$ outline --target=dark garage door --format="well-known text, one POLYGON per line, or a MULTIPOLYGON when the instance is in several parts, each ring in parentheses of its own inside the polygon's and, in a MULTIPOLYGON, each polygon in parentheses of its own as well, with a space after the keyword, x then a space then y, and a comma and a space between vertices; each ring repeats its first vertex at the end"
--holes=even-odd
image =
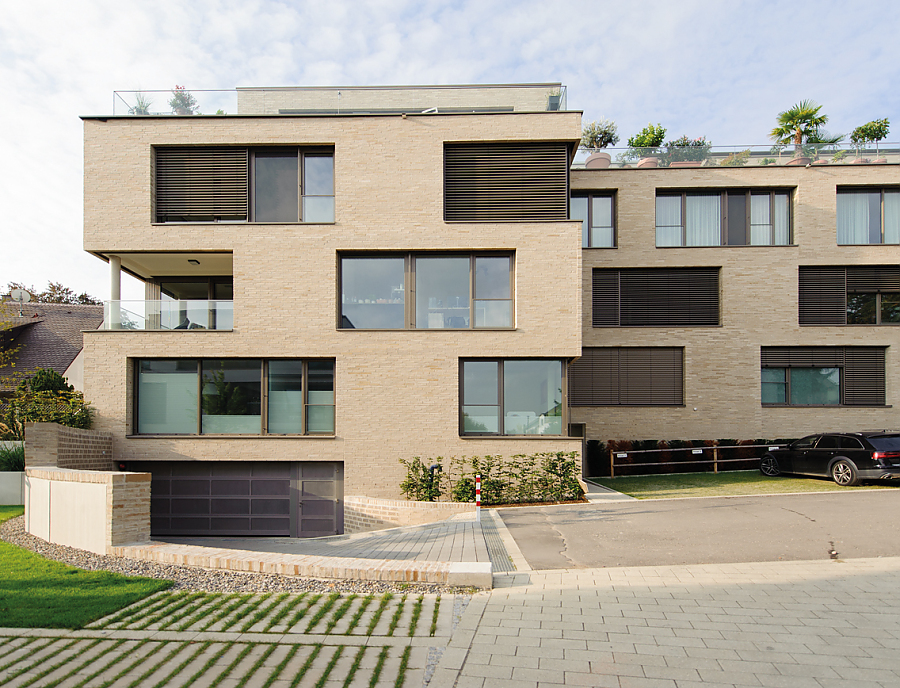
POLYGON ((315 537, 343 533, 343 495, 342 464, 334 462, 128 462, 127 470, 151 473, 151 535, 234 536, 272 536, 315 537))

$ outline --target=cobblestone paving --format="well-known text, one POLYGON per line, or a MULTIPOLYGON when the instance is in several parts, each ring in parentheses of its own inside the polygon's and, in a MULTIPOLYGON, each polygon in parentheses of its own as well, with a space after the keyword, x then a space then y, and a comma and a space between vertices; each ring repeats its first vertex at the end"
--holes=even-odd
POLYGON ((431 676, 469 597, 407 594, 360 595, 308 593, 300 594, 225 594, 168 590, 150 597, 77 631, 38 629, 0 629, 0 684, 6 688, 163 688, 259 686, 265 688, 293 688, 297 686, 422 686, 431 676))

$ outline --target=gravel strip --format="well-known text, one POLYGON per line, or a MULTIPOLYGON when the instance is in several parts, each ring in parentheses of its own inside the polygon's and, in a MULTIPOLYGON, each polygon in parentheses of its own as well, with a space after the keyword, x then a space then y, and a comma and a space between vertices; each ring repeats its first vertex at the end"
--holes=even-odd
POLYGON ((158 563, 98 554, 66 546, 51 544, 24 531, 24 515, 0 523, 0 539, 34 552, 44 557, 86 570, 103 570, 130 576, 140 576, 174 581, 173 589, 214 592, 342 592, 363 594, 387 592, 417 594, 451 594, 470 591, 466 589, 442 584, 410 583, 313 578, 227 571, 158 563))

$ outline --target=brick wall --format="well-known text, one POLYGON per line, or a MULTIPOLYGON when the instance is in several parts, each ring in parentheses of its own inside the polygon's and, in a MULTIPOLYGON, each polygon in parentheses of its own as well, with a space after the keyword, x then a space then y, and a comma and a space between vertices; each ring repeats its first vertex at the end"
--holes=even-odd
POLYGON ((358 533, 395 527, 415 525, 438 522, 460 514, 475 514, 475 505, 468 503, 422 502, 382 499, 354 496, 344 498, 344 533, 349 534, 358 533))
POLYGON ((107 471, 114 470, 112 434, 106 432, 66 427, 55 423, 31 422, 26 424, 25 439, 26 466, 54 466, 73 469, 107 471))

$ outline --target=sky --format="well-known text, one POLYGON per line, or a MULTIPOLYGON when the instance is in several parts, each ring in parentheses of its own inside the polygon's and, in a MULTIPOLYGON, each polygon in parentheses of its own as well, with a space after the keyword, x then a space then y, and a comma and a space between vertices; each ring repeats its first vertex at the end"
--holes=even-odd
MULTIPOLYGON (((239 86, 279 86, 561 82, 568 87, 568 109, 584 111, 585 123, 603 117, 616 121, 622 143, 649 123, 662 123, 671 138, 704 136, 715 145, 767 144, 778 113, 805 98, 817 101, 829 118, 826 130, 841 134, 874 119, 889 118, 897 129, 886 141, 900 141, 900 40, 900 3, 891 0, 849 1, 633 0, 315 0, 311 1, 237 0, 7 0, 0 23, 0 143, 6 162, 0 169, 0 292, 11 280, 43 289, 50 280, 102 299, 110 298, 108 265, 82 250, 82 115, 112 114, 114 91, 170 89, 177 84, 193 89, 232 89, 239 86)), ((140 284, 129 278, 123 285, 123 298, 144 298, 140 284)))

